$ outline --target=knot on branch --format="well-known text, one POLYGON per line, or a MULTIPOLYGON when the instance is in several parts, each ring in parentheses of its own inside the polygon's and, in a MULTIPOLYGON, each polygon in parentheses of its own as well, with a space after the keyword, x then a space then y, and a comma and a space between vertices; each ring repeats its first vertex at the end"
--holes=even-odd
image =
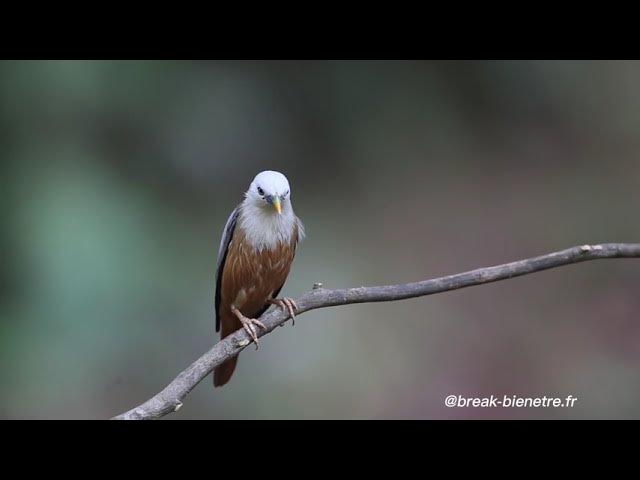
POLYGON ((580 247, 580 251, 584 253, 593 251, 602 250, 604 246, 600 245, 591 245, 585 244, 580 247))

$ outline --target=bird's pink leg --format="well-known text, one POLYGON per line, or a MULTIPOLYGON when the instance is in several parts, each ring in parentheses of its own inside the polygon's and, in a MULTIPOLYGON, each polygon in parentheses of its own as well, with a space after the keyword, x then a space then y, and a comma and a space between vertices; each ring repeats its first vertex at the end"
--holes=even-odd
POLYGON ((294 300, 288 297, 281 298, 271 299, 266 303, 278 305, 283 311, 288 311, 289 314, 292 320, 292 325, 295 325, 295 312, 298 308, 294 300))
POLYGON ((245 317, 236 307, 232 305, 231 308, 232 313, 239 319, 242 324, 244 328, 253 340, 256 346, 256 351, 259 347, 259 343, 255 326, 257 326, 266 331, 266 327, 263 323, 256 319, 245 317))

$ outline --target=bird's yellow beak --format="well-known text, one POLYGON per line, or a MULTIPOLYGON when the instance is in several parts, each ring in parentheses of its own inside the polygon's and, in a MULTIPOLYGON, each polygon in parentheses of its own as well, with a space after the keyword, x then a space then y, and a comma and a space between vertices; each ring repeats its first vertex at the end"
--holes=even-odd
POLYGON ((277 196, 275 196, 273 200, 273 205, 279 215, 280 214, 282 213, 282 208, 280 198, 277 196))

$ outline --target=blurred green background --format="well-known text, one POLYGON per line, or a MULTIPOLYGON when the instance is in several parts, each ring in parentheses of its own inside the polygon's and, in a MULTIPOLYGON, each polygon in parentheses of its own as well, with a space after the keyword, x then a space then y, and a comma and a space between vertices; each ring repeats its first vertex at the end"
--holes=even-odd
MULTIPOLYGON (((290 179, 295 210, 308 230, 282 294, 296 298, 318 281, 331 288, 413 281, 537 255, 582 243, 639 241, 640 121, 640 62, 485 61, 469 62, 347 61, 160 62, 156 61, 5 61, 0 64, 1 251, 0 286, 0 418, 109 418, 148 399, 218 340, 214 330, 214 273, 221 228, 256 172, 266 169, 282 170, 290 179)), ((640 418, 640 264, 634 260, 607 260, 576 265, 485 286, 401 302, 350 306, 312 311, 263 339, 261 350, 245 349, 230 385, 214 391, 207 377, 170 419, 221 418, 289 419, 444 418, 640 418), (448 394, 579 397, 573 409, 450 409, 442 404, 448 394)))

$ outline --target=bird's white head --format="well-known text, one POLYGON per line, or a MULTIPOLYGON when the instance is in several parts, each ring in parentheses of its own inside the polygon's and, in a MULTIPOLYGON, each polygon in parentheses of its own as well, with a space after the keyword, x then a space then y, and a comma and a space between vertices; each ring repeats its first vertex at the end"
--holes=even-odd
POLYGON ((259 250, 265 248, 270 249, 275 248, 279 245, 289 243, 297 231, 296 240, 301 240, 304 235, 304 227, 293 211, 291 200, 291 190, 288 180, 282 173, 274 171, 263 171, 255 177, 245 195, 245 199, 241 206, 238 224, 243 229, 249 243, 259 250))
POLYGON ((282 173, 275 171, 263 171, 256 176, 245 194, 246 200, 254 206, 279 214, 290 209, 290 198, 291 192, 289 183, 287 179, 282 173))

